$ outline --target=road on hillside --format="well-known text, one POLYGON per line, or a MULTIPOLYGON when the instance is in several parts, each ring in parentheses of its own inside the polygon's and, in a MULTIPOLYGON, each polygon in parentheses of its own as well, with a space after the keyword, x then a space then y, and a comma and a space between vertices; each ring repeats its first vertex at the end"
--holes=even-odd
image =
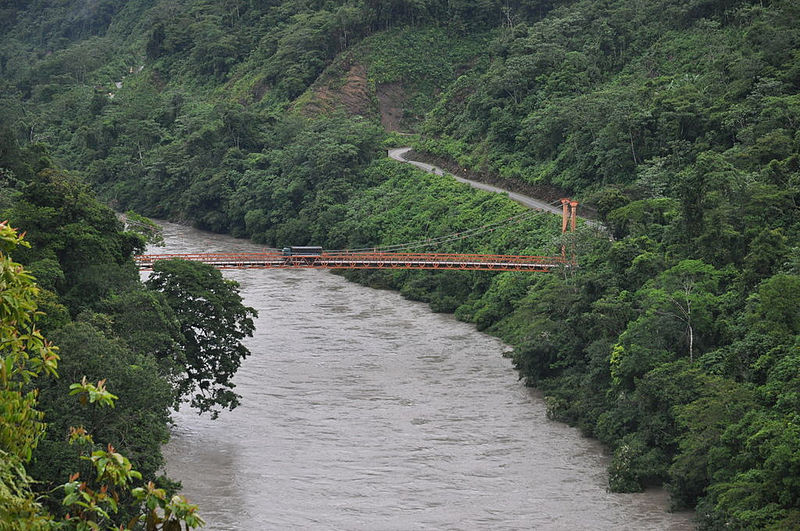
POLYGON ((486 191, 505 194, 511 199, 519 203, 528 208, 550 212, 561 215, 562 211, 561 206, 554 206, 544 201, 521 194, 476 181, 470 180, 453 174, 441 168, 431 164, 410 160, 406 158, 406 154, 413 149, 410 147, 388 149, 388 155, 391 159, 407 163, 424 170, 430 172, 440 175, 451 175, 457 180, 479 189, 486 191))

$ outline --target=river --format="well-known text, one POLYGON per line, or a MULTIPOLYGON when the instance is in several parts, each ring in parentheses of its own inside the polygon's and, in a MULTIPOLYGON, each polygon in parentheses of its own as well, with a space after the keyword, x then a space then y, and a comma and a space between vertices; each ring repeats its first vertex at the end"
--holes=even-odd
MULTIPOLYGON (((631 495, 607 492, 607 456, 597 442, 581 437, 577 430, 547 419, 542 399, 519 382, 509 360, 501 356, 509 347, 448 315, 430 313, 426 305, 405 300, 397 293, 366 288, 321 270, 252 270, 224 272, 239 283, 246 304, 259 310, 254 337, 246 341, 251 353, 234 379, 243 404, 213 421, 186 409, 177 412, 171 441, 164 448, 167 475, 183 482, 183 493, 197 505, 211 530, 312 529, 367 530, 670 529, 692 529, 691 515, 666 513, 668 501, 662 490, 631 495)), ((164 222, 167 252, 261 250, 252 243, 164 222)))

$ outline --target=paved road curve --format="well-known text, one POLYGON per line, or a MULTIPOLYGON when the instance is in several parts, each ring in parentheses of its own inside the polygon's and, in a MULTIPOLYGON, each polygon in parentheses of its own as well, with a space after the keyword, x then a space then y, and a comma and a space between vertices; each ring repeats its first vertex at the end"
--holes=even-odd
POLYGON ((434 165, 406 159, 406 154, 413 148, 409 147, 402 147, 388 150, 388 156, 392 159, 410 164, 426 171, 441 175, 451 175, 457 180, 479 189, 490 192, 501 193, 528 208, 552 212, 559 215, 563 212, 561 206, 554 206, 544 201, 521 194, 513 192, 480 182, 462 178, 434 165))

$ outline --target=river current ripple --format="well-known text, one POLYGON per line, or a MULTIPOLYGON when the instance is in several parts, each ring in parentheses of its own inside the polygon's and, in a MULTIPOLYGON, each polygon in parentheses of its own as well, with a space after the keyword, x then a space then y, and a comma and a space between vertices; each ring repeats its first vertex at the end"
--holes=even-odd
MULTIPOLYGON (((432 314, 426 305, 407 301, 397 293, 366 288, 324 271, 304 270, 225 271, 225 276, 238 281, 246 304, 259 310, 255 334, 246 343, 251 352, 234 378, 242 405, 213 421, 186 408, 177 413, 171 441, 164 447, 167 475, 183 482, 183 493, 197 505, 211 530, 312 529, 363 530, 644 529, 691 530, 691 515, 666 513, 668 501, 663 491, 620 495, 607 491, 607 456, 600 445, 581 436, 577 430, 547 419, 542 399, 522 385, 504 353, 509 347, 448 315, 432 314)), ((153 252, 261 251, 252 243, 164 222, 166 246, 153 252)))

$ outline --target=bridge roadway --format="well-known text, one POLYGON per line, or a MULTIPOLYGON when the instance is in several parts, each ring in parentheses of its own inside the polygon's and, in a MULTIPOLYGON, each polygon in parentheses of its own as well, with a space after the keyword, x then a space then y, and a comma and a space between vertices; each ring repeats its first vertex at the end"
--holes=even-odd
POLYGON ((570 261, 562 257, 505 255, 418 253, 358 252, 324 252, 320 255, 302 255, 286 256, 279 252, 264 252, 262 253, 234 253, 152 254, 135 256, 134 259, 141 271, 152 271, 154 262, 159 260, 180 259, 201 262, 211 265, 218 269, 400 269, 445 270, 516 271, 547 272, 559 267, 572 265, 570 261))

